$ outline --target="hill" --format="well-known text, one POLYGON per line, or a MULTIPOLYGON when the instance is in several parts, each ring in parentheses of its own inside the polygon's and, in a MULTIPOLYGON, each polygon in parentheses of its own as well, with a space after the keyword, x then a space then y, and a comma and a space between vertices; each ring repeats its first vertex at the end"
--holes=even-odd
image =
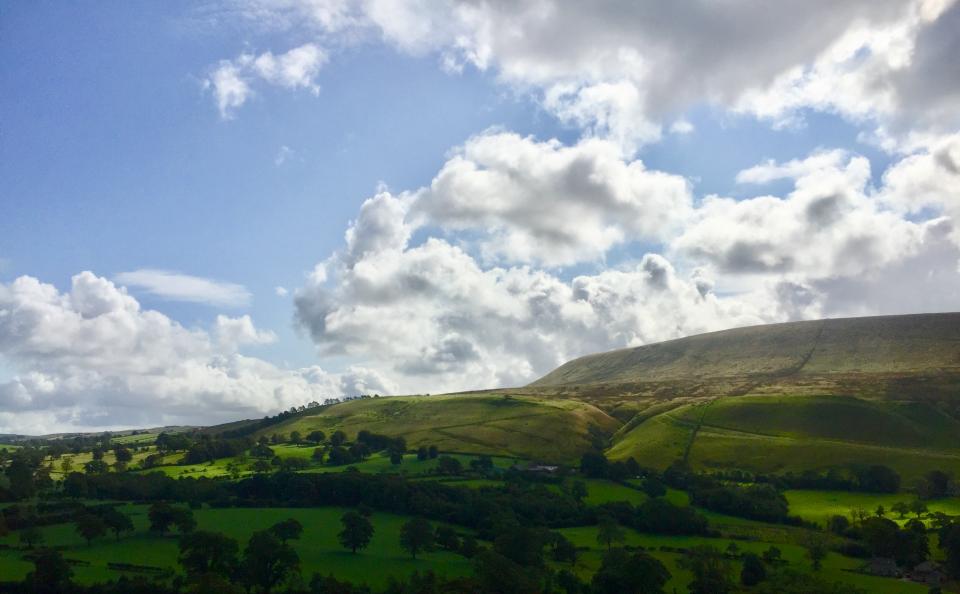
POLYGON ((564 463, 573 462, 584 452, 602 443, 613 460, 633 457, 643 465, 661 469, 680 458, 697 468, 734 468, 769 473, 798 472, 873 463, 894 466, 908 481, 935 467, 960 474, 960 313, 821 320, 740 328, 576 358, 526 387, 437 396, 414 396, 353 400, 299 416, 261 430, 262 434, 342 430, 351 436, 362 429, 389 435, 403 435, 411 446, 435 444, 445 451, 493 454, 564 463))
POLYGON ((621 424, 593 405, 573 400, 545 399, 492 392, 468 394, 357 399, 328 407, 313 415, 299 416, 283 423, 264 429, 262 434, 287 433, 295 430, 305 435, 314 430, 322 430, 328 435, 342 429, 351 439, 362 429, 390 436, 404 436, 409 447, 436 445, 443 451, 477 453, 508 456, 552 462, 572 463, 597 440, 602 444, 621 424))

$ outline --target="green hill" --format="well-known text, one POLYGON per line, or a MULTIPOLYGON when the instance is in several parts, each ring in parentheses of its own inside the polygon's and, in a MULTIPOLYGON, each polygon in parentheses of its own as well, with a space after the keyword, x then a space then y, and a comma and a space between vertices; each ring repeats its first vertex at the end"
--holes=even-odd
POLYGON ((619 423, 601 410, 587 403, 571 400, 558 400, 494 393, 376 398, 353 400, 326 408, 314 415, 302 416, 262 430, 266 434, 299 431, 304 435, 314 430, 321 430, 328 434, 341 429, 351 438, 361 429, 392 436, 404 436, 410 448, 434 444, 443 451, 491 454, 562 463, 572 463, 591 446, 594 439, 605 440, 618 428, 619 423))
POLYGON ((889 464, 908 480, 936 467, 960 474, 960 313, 808 321, 733 329, 574 359, 526 387, 452 395, 363 399, 345 402, 263 429, 261 434, 343 430, 351 436, 361 429, 406 437, 411 446, 434 444, 446 451, 493 454, 568 463, 602 442, 613 460, 633 457, 642 464, 660 469, 681 458, 696 468, 732 468, 775 473, 818 470, 864 463, 889 464))

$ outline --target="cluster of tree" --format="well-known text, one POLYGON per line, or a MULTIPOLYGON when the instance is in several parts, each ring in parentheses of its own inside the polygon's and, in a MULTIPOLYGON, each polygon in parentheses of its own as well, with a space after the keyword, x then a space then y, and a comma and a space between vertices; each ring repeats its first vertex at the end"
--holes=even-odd
POLYGON ((621 524, 631 527, 642 532, 672 535, 705 535, 710 533, 707 519, 690 506, 678 506, 663 498, 649 498, 636 507, 628 502, 614 502, 605 504, 601 506, 598 513, 599 517, 607 516, 614 519, 621 524))
POLYGON ((757 484, 745 486, 730 484, 722 484, 711 481, 695 481, 689 491, 692 503, 710 510, 735 516, 769 522, 790 522, 788 501, 774 486, 767 484, 757 484))
POLYGON ((895 493, 901 488, 901 476, 891 468, 884 465, 854 465, 847 469, 833 468, 822 471, 808 470, 798 474, 791 471, 781 475, 769 475, 733 469, 713 472, 710 477, 721 482, 749 483, 764 483, 771 484, 780 489, 838 490, 880 493, 895 493))
POLYGON ((199 440, 189 445, 185 454, 179 463, 184 465, 199 464, 219 459, 235 457, 244 453, 253 445, 249 438, 225 438, 202 435, 199 440))
POLYGON ((914 489, 920 499, 936 499, 946 497, 953 495, 960 495, 960 486, 954 481, 952 476, 940 470, 934 470, 929 472, 920 479, 915 482, 914 489))
POLYGON ((584 454, 581 458, 579 470, 583 475, 592 478, 603 478, 616 481, 620 481, 641 476, 652 474, 649 470, 641 468, 635 459, 631 457, 624 461, 609 462, 601 451, 591 451, 584 454))

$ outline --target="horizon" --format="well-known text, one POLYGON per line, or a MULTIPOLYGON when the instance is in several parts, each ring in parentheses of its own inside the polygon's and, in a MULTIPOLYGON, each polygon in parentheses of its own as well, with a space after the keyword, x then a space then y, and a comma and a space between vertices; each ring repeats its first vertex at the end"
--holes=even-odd
POLYGON ((236 0, 139 6, 11 4, 0 15, 0 267, 0 434, 38 435, 216 423, 271 414, 313 401, 365 394, 434 394, 525 385, 578 356, 734 328, 793 321, 960 311, 960 74, 956 65, 960 3, 953 0, 860 0, 840 6, 791 2, 775 12, 756 10, 756 2, 674 9, 647 3, 593 7, 557 1, 507 7, 489 5, 236 0))

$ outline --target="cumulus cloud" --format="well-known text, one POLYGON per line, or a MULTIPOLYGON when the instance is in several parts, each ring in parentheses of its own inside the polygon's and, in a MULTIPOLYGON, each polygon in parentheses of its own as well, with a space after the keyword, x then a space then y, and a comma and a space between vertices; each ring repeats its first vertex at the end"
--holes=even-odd
POLYGON ((866 192, 871 169, 865 158, 834 151, 816 153, 805 159, 781 164, 769 162, 741 172, 738 181, 763 182, 785 177, 795 179, 795 189, 785 197, 763 196, 742 200, 710 196, 703 200, 693 221, 670 245, 674 252, 695 261, 710 264, 723 273, 743 274, 798 273, 809 277, 848 276, 862 274, 915 254, 922 242, 925 225, 907 220, 881 207, 879 200, 866 192))
POLYGON ((257 81, 289 89, 306 89, 315 95, 319 93, 319 86, 316 82, 316 77, 319 71, 328 60, 328 53, 315 43, 307 43, 276 56, 270 50, 260 54, 244 53, 232 60, 221 60, 204 81, 204 87, 212 91, 222 118, 227 119, 253 95, 252 85, 257 81))
POLYGON ((786 0, 772 5, 761 0, 710 3, 619 2, 586 3, 563 0, 513 3, 342 1, 331 3, 250 0, 239 3, 256 22, 306 29, 325 41, 345 43, 377 39, 410 54, 436 53, 445 69, 455 72, 469 66, 494 73, 504 83, 535 95, 548 110, 590 135, 602 135, 630 149, 659 138, 661 124, 683 114, 691 106, 712 103, 780 121, 794 120, 803 107, 835 111, 851 118, 877 117, 889 126, 897 110, 935 118, 956 116, 957 76, 943 76, 953 68, 957 9, 952 0, 855 0, 839 3, 822 0, 786 0))
POLYGON ((956 34, 960 21, 960 5, 953 0, 922 0, 903 4, 906 10, 901 18, 884 22, 858 21, 814 58, 797 64, 781 74, 768 86, 759 85, 746 91, 737 102, 736 108, 785 125, 796 122, 805 108, 834 112, 856 121, 870 120, 879 128, 870 136, 887 149, 909 149, 916 134, 953 132, 960 123, 960 86, 955 57, 960 50, 960 42, 956 34))
POLYGON ((133 271, 118 273, 113 278, 115 282, 131 287, 139 288, 153 295, 170 300, 201 303, 218 306, 239 307, 249 305, 251 294, 243 285, 218 281, 171 271, 152 269, 139 269, 133 271))
POLYGON ((616 346, 634 345, 727 327, 779 319, 779 311, 767 302, 776 296, 771 288, 756 291, 749 299, 726 299, 713 294, 703 270, 684 278, 664 257, 650 253, 635 263, 594 275, 582 275, 566 281, 547 272, 524 266, 486 268, 462 248, 435 237, 413 246, 406 223, 408 198, 382 193, 367 201, 347 233, 347 248, 320 265, 308 284, 296 292, 297 319, 318 345, 322 354, 361 357, 393 378, 402 391, 429 392, 525 383, 571 357, 616 346))
POLYGON ((360 368, 336 375, 315 367, 291 370, 239 353, 244 346, 269 343, 276 338, 271 332, 256 329, 248 315, 238 318, 218 316, 212 330, 185 328, 159 312, 142 309, 136 299, 110 281, 87 271, 74 276, 67 293, 27 275, 0 286, 0 357, 12 367, 15 376, 0 385, 0 432, 39 432, 87 428, 213 422, 260 415, 315 400, 353 394, 357 387, 387 392, 390 386, 371 371, 360 368))
MULTIPOLYGON (((409 208, 412 222, 425 221, 453 230, 485 232, 479 246, 486 255, 508 261, 561 265, 602 258, 613 246, 636 240, 660 241, 674 233, 692 211, 692 196, 688 182, 683 177, 645 168, 641 161, 626 159, 614 142, 587 139, 573 146, 565 146, 554 140, 542 142, 509 133, 489 133, 471 138, 441 169, 429 186, 406 196, 409 207, 397 201, 397 208, 409 208)), ((378 233, 379 238, 390 237, 393 242, 404 241, 410 230, 396 234, 378 233)))

